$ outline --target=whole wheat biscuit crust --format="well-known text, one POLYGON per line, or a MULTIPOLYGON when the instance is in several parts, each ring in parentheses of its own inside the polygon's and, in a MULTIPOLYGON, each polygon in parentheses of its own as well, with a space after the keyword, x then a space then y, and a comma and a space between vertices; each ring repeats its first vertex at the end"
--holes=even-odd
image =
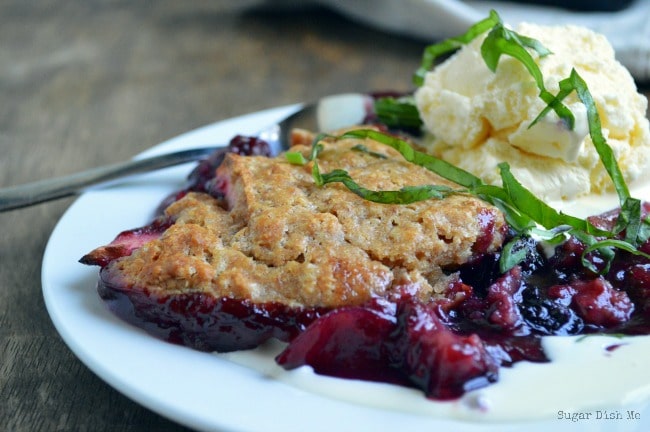
MULTIPOLYGON (((312 162, 299 166, 288 163, 283 155, 273 158, 228 154, 217 171, 222 197, 214 197, 205 193, 191 193, 168 207, 164 213, 174 222, 159 238, 149 241, 128 256, 111 261, 104 270, 132 289, 164 295, 203 293, 219 298, 239 298, 261 303, 279 303, 294 307, 333 307, 362 304, 374 296, 384 296, 406 286, 424 300, 444 293, 451 270, 481 254, 493 252, 502 245, 506 229, 502 214, 497 209, 474 197, 457 194, 442 200, 433 199, 406 205, 373 203, 356 195, 340 184, 316 185, 311 174, 312 162)), ((343 168, 364 187, 377 190, 394 190, 409 185, 436 184, 454 185, 423 168, 407 162, 391 148, 371 140, 346 139, 327 143, 317 161, 322 172, 343 168), (387 158, 381 158, 351 149, 359 143, 387 158)), ((299 145, 291 149, 308 156, 310 147, 299 145)))

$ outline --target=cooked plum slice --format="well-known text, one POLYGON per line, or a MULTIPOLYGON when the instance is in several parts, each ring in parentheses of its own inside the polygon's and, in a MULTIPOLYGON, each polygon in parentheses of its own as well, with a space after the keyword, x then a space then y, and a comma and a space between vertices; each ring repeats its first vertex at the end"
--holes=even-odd
POLYGON ((630 319, 634 306, 625 292, 616 290, 608 281, 600 277, 586 281, 576 281, 567 285, 557 285, 549 288, 549 296, 566 306, 570 306, 586 323, 606 328, 610 328, 625 323, 630 319))
POLYGON ((96 265, 103 268, 112 261, 119 258, 130 255, 133 251, 139 248, 144 244, 152 240, 159 238, 162 234, 173 222, 166 218, 161 217, 157 219, 152 223, 140 228, 123 231, 111 242, 107 245, 98 248, 83 256, 80 260, 81 263, 89 265, 96 265))
POLYGON ((457 398, 465 392, 496 381, 498 374, 498 363, 490 354, 481 340, 476 334, 465 336, 455 334, 444 325, 438 316, 436 305, 423 303, 412 299, 404 298, 393 304, 375 301, 363 306, 336 310, 318 319, 290 343, 277 359, 278 363, 288 369, 309 365, 318 373, 334 376, 395 383, 419 388, 429 397, 439 399, 457 398))

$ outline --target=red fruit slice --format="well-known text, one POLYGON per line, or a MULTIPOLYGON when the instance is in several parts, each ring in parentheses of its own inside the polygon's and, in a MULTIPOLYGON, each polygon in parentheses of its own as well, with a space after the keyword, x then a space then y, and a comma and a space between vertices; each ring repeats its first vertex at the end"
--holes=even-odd
POLYGON ((159 238, 162 234, 173 222, 164 218, 158 218, 152 223, 143 227, 121 232, 112 242, 107 245, 97 248, 91 252, 82 257, 79 262, 89 265, 96 265, 103 268, 112 261, 118 258, 130 255, 133 251, 149 241, 159 238))
POLYGON ((296 338, 288 346, 275 360, 287 370, 309 364, 316 373, 332 376, 402 384, 423 390, 428 397, 439 399, 457 398, 467 391, 484 386, 497 380, 498 363, 489 353, 478 335, 462 336, 447 329, 437 316, 435 304, 425 304, 409 299, 402 299, 396 304, 373 302, 361 307, 340 308, 318 319, 296 338))

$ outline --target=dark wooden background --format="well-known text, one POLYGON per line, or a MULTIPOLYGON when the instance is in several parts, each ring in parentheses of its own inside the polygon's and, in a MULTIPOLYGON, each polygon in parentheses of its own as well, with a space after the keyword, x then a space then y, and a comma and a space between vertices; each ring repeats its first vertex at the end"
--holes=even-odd
MULTIPOLYGON (((274 106, 308 100, 331 93, 410 88, 410 75, 419 62, 423 42, 377 32, 326 10, 272 11, 259 7, 256 1, 198 0, 123 1, 7 0, 0 1, 0 187, 79 171, 86 168, 124 160, 160 142, 194 128, 226 118, 274 106)), ((180 431, 185 429, 125 398, 90 372, 65 346, 49 320, 41 294, 40 270, 44 247, 53 228, 72 198, 0 214, 0 431, 180 431)))

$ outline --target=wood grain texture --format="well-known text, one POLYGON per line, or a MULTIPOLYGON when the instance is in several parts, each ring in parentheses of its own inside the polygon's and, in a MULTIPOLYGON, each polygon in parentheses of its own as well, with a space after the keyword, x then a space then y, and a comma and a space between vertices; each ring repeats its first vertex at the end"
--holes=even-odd
MULTIPOLYGON (((123 160, 153 145, 191 129, 223 119, 269 107, 317 98, 321 95, 352 90, 408 89, 410 74, 419 58, 422 43, 377 33, 323 10, 313 9, 295 12, 271 12, 254 6, 255 1, 75 1, 69 0, 43 1, 4 0, 0 8, 0 186, 8 186, 123 160)), ((0 402, 0 431, 180 431, 186 429, 128 400, 90 372, 66 347, 51 324, 41 295, 40 270, 43 251, 53 227, 72 199, 0 214, 0 402)))
MULTIPOLYGON (((195 0, 128 1, 124 0, 43 0, 39 1, 5 0, 0 3, 0 187, 70 173, 90 167, 124 160, 159 142, 208 123, 268 107, 314 99, 324 94, 389 89, 408 90, 410 75, 418 63, 423 43, 374 31, 323 9, 273 12, 256 6, 257 1, 195 0)), ((181 431, 186 429, 134 403, 105 384, 73 356, 51 325, 41 294, 40 270, 44 247, 52 230, 72 199, 0 214, 0 431, 181 431)))

